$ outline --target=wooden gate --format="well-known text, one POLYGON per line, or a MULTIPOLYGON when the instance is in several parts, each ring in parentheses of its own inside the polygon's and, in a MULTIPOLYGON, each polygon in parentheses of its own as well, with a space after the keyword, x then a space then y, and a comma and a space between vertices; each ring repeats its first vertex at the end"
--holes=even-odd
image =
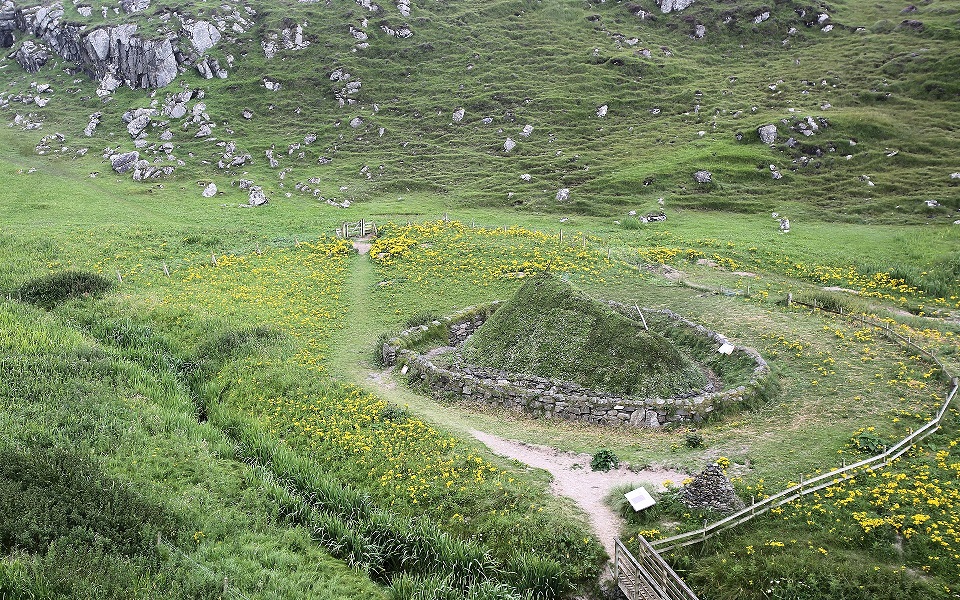
POLYGON ((357 222, 343 222, 341 226, 337 229, 337 237, 347 239, 357 237, 375 236, 378 235, 378 229, 375 222, 361 219, 357 222))

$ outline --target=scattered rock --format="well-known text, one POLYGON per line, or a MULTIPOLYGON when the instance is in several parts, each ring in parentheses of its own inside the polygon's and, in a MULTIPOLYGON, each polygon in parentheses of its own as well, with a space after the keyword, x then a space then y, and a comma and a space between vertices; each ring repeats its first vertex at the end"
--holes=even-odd
POLYGON ((30 73, 37 73, 48 61, 50 56, 49 49, 42 45, 30 40, 25 40, 20 47, 13 55, 13 57, 23 69, 30 73))
POLYGON ((560 202, 567 201, 570 196, 570 188, 562 188, 558 190, 556 196, 556 200, 560 202))
POLYGON ((127 128, 128 132, 132 138, 137 138, 143 133, 150 123, 151 118, 149 114, 143 114, 129 121, 127 128))
POLYGON ((135 151, 125 153, 119 153, 110 155, 109 158, 112 168, 118 173, 122 174, 127 172, 134 168, 139 159, 139 153, 135 151))
POLYGON ((681 11, 693 4, 695 0, 657 0, 658 5, 663 13, 669 13, 673 11, 681 11))
POLYGON ((533 125, 528 124, 526 125, 525 125, 520 133, 521 138, 522 137, 528 137, 533 133, 534 129, 533 125))
POLYGON ((226 79, 228 76, 228 72, 222 68, 216 58, 207 57, 197 62, 196 67, 199 74, 206 79, 211 79, 215 77, 222 79, 226 79))
POLYGON ((608 111, 608 105, 604 104, 597 108, 596 112, 596 116, 600 118, 602 118, 606 116, 608 111))
POLYGON ((532 176, 529 174, 522 174, 520 177, 521 180, 525 182, 529 182, 532 180, 532 176))
POLYGON ((202 193, 202 197, 208 198, 212 197, 216 195, 218 191, 218 189, 215 183, 211 182, 204 189, 202 193))
POLYGON ((103 116, 101 112, 96 112, 90 115, 88 123, 84 130, 84 136, 91 137, 96 129, 100 123, 103 116))
POLYGON ((204 21, 197 21, 191 24, 185 24, 184 29, 190 33, 190 40, 191 44, 197 53, 202 56, 219 42, 222 36, 218 28, 211 23, 204 21))
POLYGON ((249 197, 248 204, 253 207, 260 206, 268 203, 269 201, 265 194, 260 186, 251 186, 249 189, 249 197))
POLYGON ((452 119, 454 123, 460 123, 463 119, 465 115, 465 108, 461 107, 455 110, 452 115, 452 119))
POLYGON ((708 171, 704 170, 700 170, 695 172, 693 176, 695 182, 701 184, 712 183, 712 173, 708 171))
POLYGON ((150 0, 120 0, 120 7, 125 13, 130 14, 146 10, 150 5, 150 0))
POLYGON ((757 130, 761 140, 764 144, 771 145, 777 142, 776 141, 778 132, 776 124, 769 124, 759 127, 757 130))
POLYGON ((505 141, 503 145, 505 152, 511 152, 515 148, 517 144, 512 138, 508 137, 505 141))

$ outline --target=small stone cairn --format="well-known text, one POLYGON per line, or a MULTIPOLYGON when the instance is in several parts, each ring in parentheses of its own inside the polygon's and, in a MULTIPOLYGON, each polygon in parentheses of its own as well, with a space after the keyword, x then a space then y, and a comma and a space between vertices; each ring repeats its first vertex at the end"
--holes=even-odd
POLYGON ((744 502, 737 496, 732 484, 718 464, 710 464, 688 484, 682 490, 680 494, 680 501, 690 509, 708 509, 722 513, 730 513, 744 508, 744 502))

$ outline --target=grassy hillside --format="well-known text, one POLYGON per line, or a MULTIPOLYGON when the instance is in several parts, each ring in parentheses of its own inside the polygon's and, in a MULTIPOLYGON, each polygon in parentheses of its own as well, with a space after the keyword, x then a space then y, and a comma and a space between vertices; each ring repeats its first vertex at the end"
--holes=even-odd
POLYGON ((467 363, 515 372, 575 382, 588 388, 641 397, 669 397, 700 389, 707 383, 704 373, 681 349, 657 333, 643 330, 640 325, 615 312, 554 276, 539 275, 526 282, 470 339, 463 351, 463 358, 467 363))
MULTIPOLYGON (((960 219, 957 60, 960 0, 939 0, 910 9, 887 2, 697 2, 680 13, 662 14, 652 1, 415 0, 407 17, 392 2, 373 12, 354 0, 164 3, 131 15, 99 1, 65 6, 66 18, 86 29, 134 22, 147 37, 176 30, 171 12, 217 24, 224 36, 209 52, 230 74, 207 80, 191 68, 163 91, 119 89, 101 100, 96 83, 56 56, 32 75, 5 54, 0 59, 0 233, 0 598, 205 598, 557 598, 596 593, 603 551, 571 504, 550 495, 546 475, 494 456, 468 436, 472 428, 585 453, 608 447, 628 463, 695 470, 726 456, 742 497, 768 492, 859 455, 849 441, 866 427, 882 442, 893 441, 927 419, 947 388, 926 362, 855 322, 784 303, 787 294, 871 313, 960 367, 960 219), (548 270, 573 282, 585 295, 676 311, 761 351, 780 380, 767 401, 695 430, 607 430, 437 403, 376 369, 369 359, 377 338, 415 319, 514 295, 522 286, 515 273, 548 270), (154 165, 176 167, 172 176, 140 182, 113 171, 103 155, 136 149, 154 165), (185 88, 194 92, 184 117, 155 115, 139 140, 131 139, 123 115, 138 108, 160 108, 185 88), (381 233, 368 258, 332 237, 341 221, 376 220, 381 233), (297 23, 309 45, 267 57, 262 43, 297 23), (249 209, 241 178, 263 187, 270 204, 249 209), (757 128, 771 124, 778 130, 773 145, 762 142, 757 128), (773 211, 790 218, 793 230, 780 235, 773 211), (103 115, 92 136, 82 133, 96 111, 103 115), (664 210, 667 222, 643 222, 639 217, 664 210), (712 183, 695 183, 697 170, 711 171, 712 183), (209 199, 200 194, 211 181, 220 191, 209 199), (243 165, 217 166, 249 153, 243 165)), ((957 592, 956 416, 943 430, 893 468, 772 518, 754 522, 715 543, 669 557, 704 597, 787 598, 949 597, 957 592)), ((608 314, 566 313, 554 312, 552 333, 585 340, 574 350, 598 385, 633 385, 626 374, 601 373, 597 349, 624 332, 608 314)), ((694 527, 701 515, 666 512, 667 527, 694 527)), ((525 303, 549 317, 555 302, 526 297, 525 303)), ((633 521, 622 534, 627 538, 654 525, 633 521)))
MULTIPOLYGON (((527 210, 601 214, 664 198, 669 205, 751 213, 777 210, 848 222, 947 222, 956 219, 956 140, 949 126, 960 99, 953 78, 952 50, 957 44, 955 2, 944 0, 903 16, 895 5, 864 7, 849 1, 818 8, 793 1, 779 4, 698 2, 681 13, 660 14, 651 1, 641 5, 653 15, 640 19, 627 3, 563 1, 433 2, 413 6, 410 18, 402 18, 391 5, 374 14, 349 0, 326 3, 250 3, 256 12, 242 33, 228 31, 210 55, 236 59, 227 79, 204 80, 191 70, 170 86, 205 89, 204 108, 214 126, 211 137, 195 137, 200 127, 184 118, 147 129, 148 149, 160 147, 159 132, 170 127, 175 157, 185 162, 170 188, 200 192, 193 184, 214 180, 232 203, 231 182, 245 176, 263 186, 276 203, 287 202, 286 193, 307 202, 320 198, 364 202, 428 191, 458 206, 520 206, 527 210), (281 30, 286 19, 301 24, 309 46, 266 58, 260 42, 281 30), (253 161, 234 170, 215 168, 230 140, 253 161), (757 127, 776 124, 779 136, 771 147, 761 142, 757 127), (406 24, 414 32, 410 38, 394 38, 383 30, 406 24), (713 172, 713 184, 695 184, 692 173, 702 169, 713 172), (924 23, 922 30, 898 25, 907 18, 924 23), (275 93, 264 89, 263 78, 282 83, 275 93), (351 28, 368 36, 364 49, 350 33, 351 28), (263 152, 272 149, 279 165, 271 169, 263 152), (345 85, 360 81, 360 89, 343 96, 345 85), (568 200, 555 199, 560 188, 572 190, 568 200), (696 24, 705 27, 705 38, 694 39, 696 24), (350 80, 331 81, 336 72, 349 73, 350 80), (503 148, 508 136, 518 144, 511 152, 503 148), (784 176, 773 180, 770 165, 784 176)), ((27 153, 46 133, 63 132, 67 146, 92 148, 81 161, 92 171, 108 171, 97 155, 103 146, 134 149, 121 117, 125 111, 151 105, 142 92, 120 89, 106 105, 93 94, 93 85, 49 65, 32 77, 13 64, 3 73, 10 94, 29 93, 31 81, 52 83, 54 92, 45 108, 10 105, 9 114, 30 112, 46 123, 44 130, 26 132, 21 150, 27 153), (103 112, 102 124, 88 141, 81 132, 93 111, 103 112)), ((177 8, 186 15, 210 19, 230 17, 222 7, 196 3, 177 8)), ((138 22, 144 32, 160 24, 159 17, 148 12, 110 18, 138 22)))

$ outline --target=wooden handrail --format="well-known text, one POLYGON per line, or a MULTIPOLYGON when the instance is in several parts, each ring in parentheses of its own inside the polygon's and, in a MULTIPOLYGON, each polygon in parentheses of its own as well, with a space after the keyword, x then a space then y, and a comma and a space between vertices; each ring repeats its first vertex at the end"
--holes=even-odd
POLYGON ((883 452, 854 463, 817 476, 790 487, 702 528, 654 541, 649 543, 652 549, 662 552, 704 541, 716 534, 746 522, 772 509, 790 502, 798 498, 825 488, 838 482, 837 477, 841 475, 843 480, 847 479, 846 473, 865 467, 886 466, 907 452, 915 444, 938 430, 943 419, 960 386, 960 378, 954 375, 931 353, 896 332, 884 327, 879 323, 859 316, 860 322, 881 329, 902 343, 932 359, 951 383, 952 387, 933 419, 911 433, 883 452))

